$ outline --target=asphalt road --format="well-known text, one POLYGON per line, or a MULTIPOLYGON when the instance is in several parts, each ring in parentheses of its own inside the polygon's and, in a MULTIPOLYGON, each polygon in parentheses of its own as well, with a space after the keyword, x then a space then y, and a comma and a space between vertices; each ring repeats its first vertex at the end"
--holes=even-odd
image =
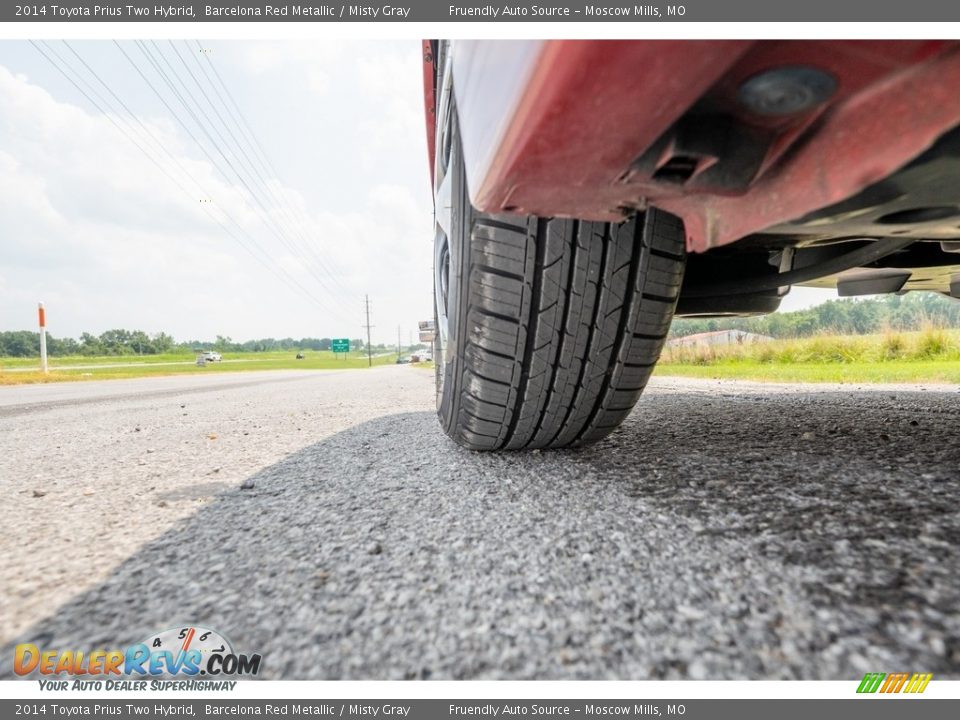
POLYGON ((285 372, 115 381, 0 389, 0 478, 3 563, 0 567, 0 675, 9 676, 14 641, 77 649, 124 647, 162 629, 192 622, 221 631, 239 651, 262 653, 266 678, 797 678, 854 679, 869 671, 923 671, 960 678, 960 393, 957 388, 839 388, 657 379, 622 430, 594 448, 575 451, 490 455, 462 451, 443 437, 433 416, 431 373, 406 365, 354 372, 285 372))

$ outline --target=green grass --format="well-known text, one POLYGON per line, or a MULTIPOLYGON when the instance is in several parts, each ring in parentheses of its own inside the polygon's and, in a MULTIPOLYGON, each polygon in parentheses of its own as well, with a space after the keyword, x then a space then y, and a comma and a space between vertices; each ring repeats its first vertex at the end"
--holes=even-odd
MULTIPOLYGON (((662 376, 741 379, 779 382, 882 383, 960 383, 960 332, 930 328, 917 332, 892 332, 869 336, 847 336, 825 335, 812 338, 720 347, 686 347, 666 349, 655 373, 662 376)), ((37 368, 38 360, 31 358, 0 358, 0 385, 171 375, 290 369, 317 370, 358 369, 367 367, 367 356, 360 351, 337 357, 330 352, 306 351, 304 360, 295 360, 295 350, 259 353, 224 353, 224 361, 197 367, 194 354, 172 354, 149 356, 68 357, 50 359, 51 372, 45 375, 27 368, 37 368)), ((373 359, 374 365, 389 365, 396 361, 392 353, 373 359)), ((432 369, 432 363, 419 363, 421 369, 432 369)))
MULTIPOLYGON (((169 353, 165 354, 139 356, 135 355, 113 356, 77 356, 49 357, 50 366, 107 364, 112 363, 150 363, 194 361, 196 357, 193 353, 169 353)), ((0 357, 0 370, 15 368, 36 368, 40 361, 37 357, 17 358, 0 357)), ((238 356, 241 354, 232 354, 238 356)))
MULTIPOLYGON (((368 367, 367 355, 355 352, 335 357, 332 352, 306 351, 304 360, 297 360, 295 350, 257 353, 223 353, 224 362, 208 363, 202 367, 195 365, 195 355, 179 354, 148 356, 72 357, 51 359, 49 375, 35 371, 25 371, 18 368, 37 368, 37 359, 0 358, 0 385, 104 379, 116 379, 149 376, 236 372, 289 369, 316 370, 358 369, 368 367)), ((395 358, 389 355, 373 358, 373 365, 391 364, 395 358)))
POLYGON ((960 332, 929 328, 916 332, 888 332, 881 335, 857 336, 824 335, 811 338, 725 346, 666 347, 656 372, 662 376, 743 379, 786 382, 877 383, 960 383, 960 332))
POLYGON ((737 379, 775 382, 828 383, 943 383, 960 384, 960 361, 893 361, 885 363, 815 363, 770 365, 747 360, 719 362, 711 365, 684 365, 672 363, 665 363, 657 367, 656 374, 660 376, 675 376, 717 379, 737 379))

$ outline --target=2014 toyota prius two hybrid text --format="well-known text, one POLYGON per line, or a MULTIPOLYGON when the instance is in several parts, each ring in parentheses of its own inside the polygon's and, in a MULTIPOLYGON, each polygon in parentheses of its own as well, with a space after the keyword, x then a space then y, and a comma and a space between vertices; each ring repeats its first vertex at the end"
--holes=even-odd
POLYGON ((944 41, 425 41, 422 46, 428 143, 435 199, 435 292, 438 413, 445 432, 466 447, 477 449, 560 448, 602 439, 624 420, 645 388, 674 316, 749 315, 774 311, 793 284, 835 288, 844 296, 926 289, 960 297, 960 43, 944 41))

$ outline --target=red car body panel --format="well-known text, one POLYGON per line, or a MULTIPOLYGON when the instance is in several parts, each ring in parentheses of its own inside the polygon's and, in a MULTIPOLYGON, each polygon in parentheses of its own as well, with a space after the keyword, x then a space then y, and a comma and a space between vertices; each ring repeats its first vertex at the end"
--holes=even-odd
MULTIPOLYGON (((691 252, 727 244, 850 197, 914 159, 948 130, 960 124, 960 43, 949 41, 550 41, 536 44, 536 52, 527 52, 528 67, 513 67, 508 78, 502 66, 491 68, 486 78, 477 68, 458 74, 487 43, 454 44, 453 84, 459 108, 483 108, 489 114, 477 128, 461 123, 472 202, 481 210, 616 221, 650 203, 683 218, 691 252), (770 139, 758 171, 744 188, 696 188, 660 181, 636 164, 694 105, 714 109, 770 139), (836 90, 827 101, 806 112, 784 117, 757 116, 737 102, 737 91, 746 80, 769 69, 800 65, 816 67, 836 79, 836 90), (496 89, 516 85, 522 79, 521 91, 506 99, 496 89)), ((433 154, 433 67, 425 75, 431 166, 433 154)), ((430 43, 424 44, 425 61, 431 65, 430 43)))
POLYGON ((429 168, 432 182, 435 169, 436 108, 435 67, 434 49, 430 40, 422 40, 422 46, 424 97, 429 168))

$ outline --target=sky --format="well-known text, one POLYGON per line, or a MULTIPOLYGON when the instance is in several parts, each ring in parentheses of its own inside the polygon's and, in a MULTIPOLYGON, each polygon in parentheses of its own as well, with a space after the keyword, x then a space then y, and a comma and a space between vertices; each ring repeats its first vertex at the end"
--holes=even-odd
POLYGON ((369 294, 373 341, 396 342, 398 325, 405 343, 420 321, 432 317, 432 205, 422 110, 420 54, 418 42, 324 42, 157 41, 140 46, 131 41, 58 41, 35 47, 26 41, 0 43, 0 329, 34 329, 37 301, 46 303, 48 330, 57 337, 122 328, 171 333, 176 339, 211 339, 218 334, 240 340, 264 337, 363 337, 364 296, 369 294), (89 98, 62 76, 39 50, 68 70, 89 98), (156 69, 161 68, 191 110, 187 111, 156 69))
MULTIPOLYGON (((37 301, 45 302, 48 331, 58 337, 121 328, 170 333, 179 341, 227 336, 239 341, 265 337, 364 337, 364 297, 369 294, 374 343, 414 340, 418 321, 432 318, 432 206, 423 117, 419 42, 413 41, 326 41, 102 41, 0 42, 0 330, 35 328, 37 301), (73 83, 53 66, 65 68, 73 83)), ((797 309, 833 297, 825 291, 797 289, 784 301, 783 309, 797 309)))

